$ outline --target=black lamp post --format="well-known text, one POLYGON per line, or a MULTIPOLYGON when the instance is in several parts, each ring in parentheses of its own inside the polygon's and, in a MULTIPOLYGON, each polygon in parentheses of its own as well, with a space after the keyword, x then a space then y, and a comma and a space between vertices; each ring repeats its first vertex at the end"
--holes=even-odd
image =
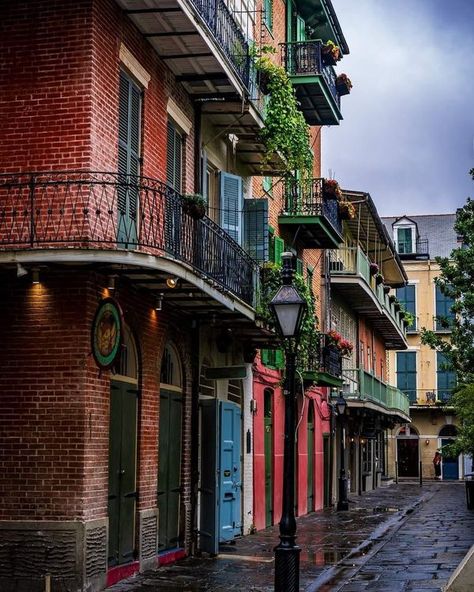
POLYGON ((294 509, 295 471, 295 407, 296 395, 295 382, 296 360, 296 347, 307 305, 293 285, 293 270, 292 263, 293 255, 289 253, 282 253, 282 285, 269 304, 276 319, 279 330, 284 340, 286 359, 286 376, 284 393, 285 401, 285 418, 284 441, 282 515, 279 525, 279 532, 280 542, 275 548, 275 592, 299 592, 299 559, 300 549, 296 544, 296 523, 294 509))
POLYGON ((347 482, 345 468, 345 415, 347 404, 341 392, 336 402, 336 407, 338 415, 340 419, 341 430, 340 439, 340 466, 339 489, 339 496, 337 506, 337 511, 346 511, 349 509, 348 502, 347 482))

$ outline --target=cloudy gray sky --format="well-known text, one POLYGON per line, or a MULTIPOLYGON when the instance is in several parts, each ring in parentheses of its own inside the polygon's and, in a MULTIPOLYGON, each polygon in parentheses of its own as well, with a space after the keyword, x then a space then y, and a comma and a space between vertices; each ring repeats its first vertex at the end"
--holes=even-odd
POLYGON ((343 188, 366 191, 371 194, 381 215, 436 213, 451 212, 463 204, 468 196, 474 197, 474 183, 467 172, 474 166, 474 0, 332 0, 351 51, 337 66, 337 71, 347 73, 354 85, 350 95, 342 97, 342 111, 344 119, 339 126, 323 128, 322 176, 328 176, 330 170, 343 188))

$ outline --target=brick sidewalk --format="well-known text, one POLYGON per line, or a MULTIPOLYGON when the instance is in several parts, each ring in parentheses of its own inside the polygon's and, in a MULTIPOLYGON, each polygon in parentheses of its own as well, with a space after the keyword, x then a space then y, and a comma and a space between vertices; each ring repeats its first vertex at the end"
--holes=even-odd
MULTIPOLYGON (((407 521, 421 514, 423 510, 436 507, 438 498, 457 516, 472 517, 474 523, 474 513, 466 510, 463 484, 428 482, 421 488, 416 483, 402 483, 366 493, 362 497, 351 496, 350 511, 339 513, 329 509, 298 518, 298 543, 302 548, 300 573, 301 591, 336 590, 351 577, 350 570, 354 571, 354 577, 366 578, 360 566, 371 551, 397 530, 407 514, 418 508, 407 521), (332 584, 325 583, 333 577, 332 584)), ((278 527, 272 527, 263 531, 238 539, 235 544, 222 546, 218 557, 188 558, 173 565, 144 573, 109 588, 109 592, 152 592, 192 591, 221 592, 238 590, 248 592, 269 592, 273 590, 273 548, 278 541, 278 527)), ((374 582, 382 583, 380 578, 370 576, 370 580, 365 580, 366 588, 361 587, 361 581, 349 581, 356 591, 382 589, 366 587, 374 582)), ((450 558, 449 568, 454 570, 454 564, 469 547, 466 534, 457 553, 450 558)), ((411 531, 412 545, 417 545, 416 528, 411 531)), ((427 525, 426 536, 433 536, 434 532, 427 525)), ((426 516, 429 525, 434 517, 432 513, 426 516)), ((343 588, 344 592, 352 592, 351 588, 343 588)), ((386 589, 391 591, 384 578, 386 589)), ((402 570, 394 570, 395 575, 402 570)))

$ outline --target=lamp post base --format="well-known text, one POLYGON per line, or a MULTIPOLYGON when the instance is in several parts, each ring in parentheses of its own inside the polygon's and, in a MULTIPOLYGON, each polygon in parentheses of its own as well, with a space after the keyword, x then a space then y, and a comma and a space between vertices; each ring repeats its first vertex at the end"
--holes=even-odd
POLYGON ((299 563, 301 548, 295 545, 291 546, 282 545, 281 543, 274 548, 275 560, 275 592, 299 592, 299 563))
POLYGON ((339 479, 339 499, 337 505, 337 511, 345 511, 349 510, 349 507, 347 495, 347 480, 344 476, 339 479))

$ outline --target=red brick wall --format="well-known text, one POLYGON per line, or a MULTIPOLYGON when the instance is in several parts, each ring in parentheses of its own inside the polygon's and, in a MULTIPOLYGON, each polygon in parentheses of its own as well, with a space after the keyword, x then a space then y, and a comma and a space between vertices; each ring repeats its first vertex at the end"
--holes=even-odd
MULTIPOLYGON (((359 360, 359 366, 368 371, 373 371, 375 375, 383 380, 386 380, 386 353, 384 341, 380 335, 372 327, 369 321, 361 317, 359 320, 359 345, 363 344, 363 358, 359 360), (368 347, 370 350, 371 360, 369 360, 368 353, 368 347)), ((360 354, 360 346, 359 348, 359 356, 360 354)))

